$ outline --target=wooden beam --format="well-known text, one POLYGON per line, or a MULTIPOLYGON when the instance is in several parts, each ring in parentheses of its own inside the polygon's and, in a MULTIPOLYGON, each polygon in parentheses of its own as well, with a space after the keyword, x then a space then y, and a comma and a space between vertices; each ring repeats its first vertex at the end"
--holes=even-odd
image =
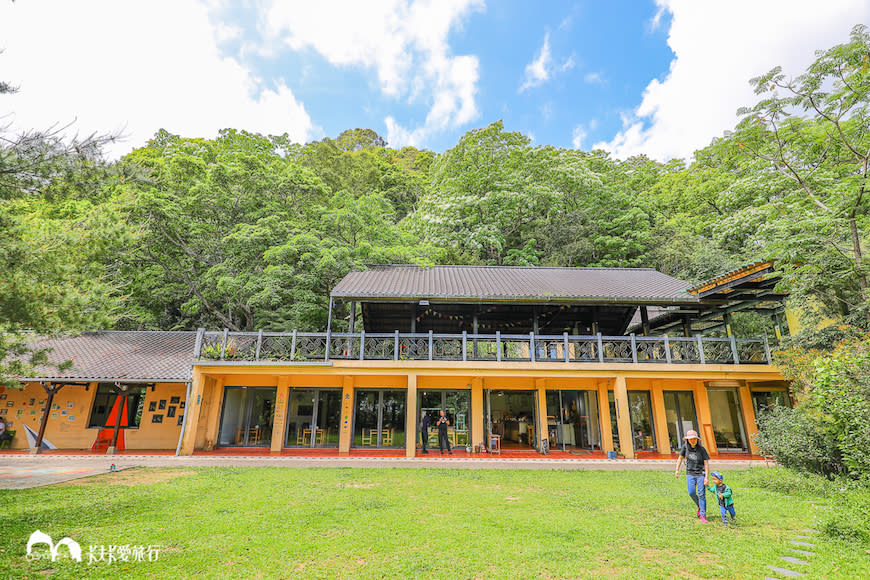
POLYGON ((31 450, 31 453, 37 454, 41 453, 41 447, 54 396, 64 385, 59 385, 51 386, 51 384, 47 382, 42 382, 41 385, 47 394, 47 397, 41 421, 38 435, 35 444, 34 449, 31 450))

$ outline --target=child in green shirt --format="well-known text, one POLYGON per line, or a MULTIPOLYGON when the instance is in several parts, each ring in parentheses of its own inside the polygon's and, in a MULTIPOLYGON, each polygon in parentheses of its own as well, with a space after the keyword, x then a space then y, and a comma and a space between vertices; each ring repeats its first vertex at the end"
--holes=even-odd
POLYGON ((723 477, 721 472, 711 472, 711 484, 706 488, 715 495, 718 499, 723 525, 728 525, 728 520, 727 515, 730 514, 733 522, 736 516, 731 488, 723 482, 723 477))

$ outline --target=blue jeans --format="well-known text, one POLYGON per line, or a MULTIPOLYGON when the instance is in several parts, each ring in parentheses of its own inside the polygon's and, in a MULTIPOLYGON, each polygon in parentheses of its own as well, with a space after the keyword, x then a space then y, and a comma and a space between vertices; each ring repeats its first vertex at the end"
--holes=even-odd
POLYGON ((687 481, 688 493, 700 510, 700 516, 706 516, 706 489, 704 485, 704 475, 695 475, 687 474, 687 481))
POLYGON ((727 523, 727 515, 725 515, 730 513, 732 518, 736 518, 736 513, 733 504, 729 506, 719 506, 721 515, 722 521, 727 523))

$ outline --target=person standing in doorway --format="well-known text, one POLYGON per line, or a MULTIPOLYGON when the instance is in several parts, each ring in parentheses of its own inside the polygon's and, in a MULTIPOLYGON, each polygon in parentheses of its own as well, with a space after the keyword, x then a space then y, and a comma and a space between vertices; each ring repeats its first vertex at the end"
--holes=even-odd
POLYGON ((681 464, 684 458, 686 462, 687 486, 689 495, 697 506, 696 516, 704 523, 708 523, 706 516, 706 488, 709 476, 709 455, 705 448, 701 445, 698 433, 694 430, 689 430, 686 434, 675 469, 675 477, 679 477, 681 464))
POLYGON ((448 427, 450 423, 446 416, 446 412, 442 410, 436 424, 438 428, 438 432, 439 446, 441 454, 444 454, 445 448, 449 454, 453 454, 451 449, 448 437, 448 427))
POLYGON ((425 410, 421 412, 420 432, 421 436, 422 452, 424 454, 428 454, 427 446, 428 444, 429 431, 431 423, 431 418, 425 410))

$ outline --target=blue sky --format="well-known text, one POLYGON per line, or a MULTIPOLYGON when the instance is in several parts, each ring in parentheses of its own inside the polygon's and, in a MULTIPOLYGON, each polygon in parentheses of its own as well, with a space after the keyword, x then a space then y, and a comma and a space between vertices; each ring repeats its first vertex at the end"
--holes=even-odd
POLYGON ((585 149, 604 148, 620 158, 641 153, 657 159, 686 158, 734 125, 736 109, 754 100, 747 80, 779 64, 790 74, 799 74, 813 58, 813 51, 846 41, 852 25, 870 22, 870 3, 860 0, 827 0, 823 11, 810 0, 586 0, 550 2, 467 0, 278 1, 166 0, 118 2, 111 0, 0 3, 0 76, 21 87, 19 94, 0 97, 0 114, 19 130, 70 123, 78 133, 118 131, 126 138, 110 152, 116 156, 143 145, 160 127, 185 136, 213 137, 224 126, 289 136, 302 143, 360 126, 374 129, 396 147, 410 144, 440 152, 454 145, 466 131, 502 119, 507 129, 527 133, 536 143, 585 149))

